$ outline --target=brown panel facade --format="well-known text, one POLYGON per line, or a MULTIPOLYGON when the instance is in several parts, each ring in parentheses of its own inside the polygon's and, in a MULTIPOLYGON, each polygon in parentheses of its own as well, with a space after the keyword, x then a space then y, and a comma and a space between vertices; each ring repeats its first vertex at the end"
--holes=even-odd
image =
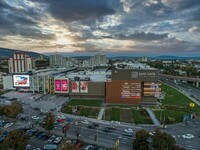
POLYGON ((69 84, 69 95, 72 96, 96 96, 96 97, 100 96, 103 97, 101 96, 105 97, 105 82, 97 82, 83 81, 83 82, 87 82, 88 83, 87 88, 88 89, 84 91, 81 87, 81 83, 80 82, 82 82, 82 81, 79 82, 79 81, 75 81, 78 82, 77 91, 74 90, 73 92, 72 87, 72 82, 74 81, 70 81, 69 84))
POLYGON ((106 103, 124 104, 140 104, 141 102, 141 81, 121 80, 114 80, 110 82, 106 82, 106 103))

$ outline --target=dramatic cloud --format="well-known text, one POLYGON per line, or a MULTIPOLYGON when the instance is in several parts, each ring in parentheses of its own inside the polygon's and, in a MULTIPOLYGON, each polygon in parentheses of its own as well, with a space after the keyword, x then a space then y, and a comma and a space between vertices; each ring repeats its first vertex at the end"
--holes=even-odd
POLYGON ((200 1, 196 0, 110 0, 31 0, 33 1, 25 0, 0 0, 0 43, 1 47, 12 48, 26 50, 31 50, 39 52, 55 51, 68 52, 100 52, 104 53, 115 52, 120 53, 124 52, 159 53, 179 53, 183 52, 200 53, 199 35, 200 29, 200 1))

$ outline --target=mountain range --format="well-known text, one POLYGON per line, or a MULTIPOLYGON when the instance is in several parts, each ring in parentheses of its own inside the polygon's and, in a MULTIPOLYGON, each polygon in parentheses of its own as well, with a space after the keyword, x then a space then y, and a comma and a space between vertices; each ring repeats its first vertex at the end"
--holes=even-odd
MULTIPOLYGON (((192 57, 187 57, 166 55, 161 55, 159 56, 155 56, 147 57, 148 59, 161 60, 179 60, 196 59, 194 60, 200 59, 200 56, 192 57)), ((8 58, 12 57, 12 55, 13 53, 18 51, 23 52, 25 51, 19 50, 5 48, 1 48, 0 46, 0 58, 8 58)), ((77 56, 71 55, 74 53, 70 52, 72 53, 57 53, 65 57, 72 57, 78 59, 88 59, 93 56, 89 55, 75 55, 77 56)), ((34 58, 38 58, 40 55, 44 55, 45 58, 48 58, 49 55, 56 54, 54 53, 47 53, 43 54, 35 52, 27 51, 26 51, 28 55, 34 58)), ((110 59, 131 59, 135 57, 133 56, 121 56, 123 55, 118 56, 114 56, 108 55, 107 57, 110 59)))
MULTIPOLYGON (((6 48, 0 48, 0 58, 8 58, 12 57, 13 53, 16 52, 25 52, 21 50, 10 49, 6 48)), ((26 53, 30 56, 34 58, 38 58, 41 54, 42 56, 44 54, 42 54, 39 53, 26 51, 26 53)), ((48 57, 46 56, 44 55, 45 57, 48 57)))

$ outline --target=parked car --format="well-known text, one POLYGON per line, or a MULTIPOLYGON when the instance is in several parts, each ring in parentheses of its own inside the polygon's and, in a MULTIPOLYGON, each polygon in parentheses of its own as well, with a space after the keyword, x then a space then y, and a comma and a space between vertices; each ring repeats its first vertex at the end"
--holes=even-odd
POLYGON ((33 121, 34 120, 36 120, 40 119, 40 118, 36 116, 32 116, 33 121))
POLYGON ((37 137, 41 134, 45 132, 42 131, 39 131, 35 133, 34 136, 37 137))
POLYGON ((81 150, 82 149, 84 145, 81 143, 76 143, 74 147, 75 147, 76 150, 81 150))
POLYGON ((94 146, 93 145, 89 145, 87 146, 82 150, 92 150, 94 146))
POLYGON ((125 128, 125 132, 129 133, 133 133, 133 130, 130 128, 126 129, 125 128))
POLYGON ((55 140, 56 136, 54 135, 52 135, 48 140, 49 143, 53 142, 55 140))
POLYGON ((194 135, 190 134, 184 134, 186 135, 182 135, 182 138, 186 139, 190 139, 194 138, 194 135))
POLYGON ((15 123, 8 123, 4 125, 4 128, 7 128, 13 125, 15 123))
POLYGON ((88 125, 89 130, 90 129, 94 129, 96 127, 93 125, 88 125))
POLYGON ((57 122, 64 123, 65 121, 65 119, 58 119, 57 122))
POLYGON ((44 145, 43 149, 46 150, 57 150, 57 148, 58 146, 54 144, 48 144, 44 145))
POLYGON ((99 127, 99 124, 97 123, 93 123, 94 128, 95 127, 99 127))
POLYGON ((61 119, 65 119, 67 118, 63 115, 59 115, 58 118, 61 119))
POLYGON ((89 121, 88 120, 87 120, 80 121, 84 124, 89 124, 89 121))
POLYGON ((41 138, 46 135, 46 133, 41 133, 38 137, 39 139, 43 139, 41 138))
POLYGON ((54 141, 55 144, 59 144, 61 142, 62 138, 63 137, 57 137, 54 141))
POLYGON ((106 127, 106 128, 103 129, 103 131, 107 132, 111 132, 111 129, 110 129, 106 127))

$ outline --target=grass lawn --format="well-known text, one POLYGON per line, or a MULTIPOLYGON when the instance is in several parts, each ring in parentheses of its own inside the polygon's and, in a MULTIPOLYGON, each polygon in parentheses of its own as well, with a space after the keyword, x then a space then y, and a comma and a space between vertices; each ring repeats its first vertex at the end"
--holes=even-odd
POLYGON ((156 116, 161 122, 162 123, 165 116, 165 122, 166 124, 182 122, 183 120, 183 115, 195 112, 200 113, 200 108, 197 104, 192 110, 189 106, 190 103, 194 103, 190 99, 178 91, 171 87, 163 83, 162 84, 162 91, 165 91, 166 93, 165 97, 162 101, 162 107, 163 111, 154 111, 156 116))
POLYGON ((133 119, 135 124, 152 124, 153 123, 149 115, 145 109, 135 110, 137 109, 132 109, 133 119))
POLYGON ((133 116, 131 115, 133 115, 131 111, 131 109, 120 109, 120 122, 134 123, 133 122, 133 116))
POLYGON ((67 104, 69 106, 79 106, 77 105, 82 106, 99 106, 99 108, 102 104, 102 101, 100 100, 79 100, 74 99, 70 100, 67 104))
POLYGON ((112 108, 111 111, 111 115, 110 120, 116 121, 120 121, 120 109, 118 108, 112 108))
MULTIPOLYGON (((78 112, 77 110, 76 115, 77 115, 93 118, 97 118, 100 110, 100 106, 99 108, 97 107, 88 107, 80 106, 78 112)), ((61 110, 63 113, 72 114, 73 114, 72 111, 72 107, 74 106, 66 106, 68 105, 64 106, 61 110)))
POLYGON ((61 110, 61 112, 69 114, 72 114, 72 107, 68 106, 64 106, 61 110))

